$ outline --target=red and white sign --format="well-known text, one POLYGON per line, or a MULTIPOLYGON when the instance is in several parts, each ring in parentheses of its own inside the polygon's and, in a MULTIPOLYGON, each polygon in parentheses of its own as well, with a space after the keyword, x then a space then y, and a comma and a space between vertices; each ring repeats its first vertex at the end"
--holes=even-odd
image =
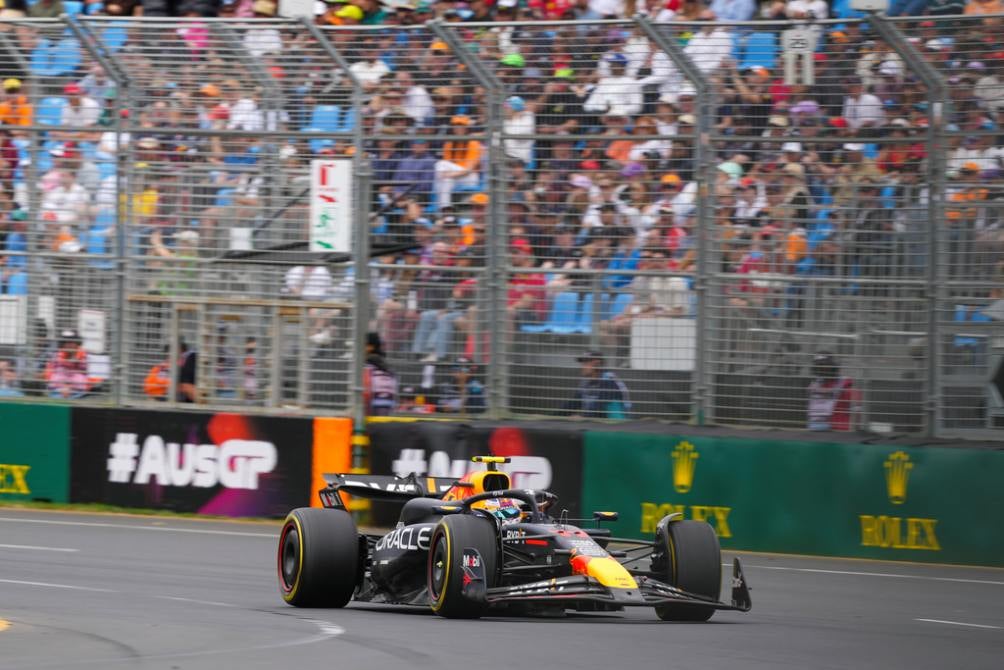
POLYGON ((310 251, 328 251, 350 253, 352 244, 352 159, 311 161, 310 222, 310 251))

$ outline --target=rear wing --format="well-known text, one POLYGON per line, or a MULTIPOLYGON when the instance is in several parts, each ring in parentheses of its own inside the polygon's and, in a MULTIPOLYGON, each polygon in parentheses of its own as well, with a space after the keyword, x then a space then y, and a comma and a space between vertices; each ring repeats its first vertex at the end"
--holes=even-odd
POLYGON ((326 507, 343 507, 344 503, 339 495, 341 491, 354 496, 376 500, 403 502, 418 497, 440 498, 453 487, 466 485, 453 478, 429 477, 419 477, 414 474, 403 477, 387 475, 322 474, 327 486, 319 492, 322 504, 326 507))

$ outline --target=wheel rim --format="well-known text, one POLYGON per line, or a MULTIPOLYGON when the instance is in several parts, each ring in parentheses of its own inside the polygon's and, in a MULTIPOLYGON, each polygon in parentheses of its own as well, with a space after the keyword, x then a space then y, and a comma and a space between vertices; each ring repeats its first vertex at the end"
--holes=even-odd
POLYGON ((285 590, 290 591, 295 584, 298 576, 300 546, 299 535, 294 525, 290 524, 285 527, 280 546, 280 576, 285 590))
POLYGON ((433 600, 438 600, 443 591, 446 572, 446 562, 448 559, 446 549, 446 544, 443 540, 443 536, 439 535, 436 540, 430 561, 430 589, 433 600))

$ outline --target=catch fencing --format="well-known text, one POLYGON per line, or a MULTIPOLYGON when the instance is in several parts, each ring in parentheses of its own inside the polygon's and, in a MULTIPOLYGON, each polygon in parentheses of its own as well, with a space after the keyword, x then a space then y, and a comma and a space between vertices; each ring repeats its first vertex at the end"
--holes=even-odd
POLYGON ((1004 106, 1004 56, 994 45, 992 20, 985 17, 742 23, 622 21, 323 27, 292 20, 76 19, 0 23, 1 121, 3 237, 0 241, 0 392, 126 405, 182 405, 345 412, 361 403, 364 332, 377 330, 402 384, 402 412, 440 411, 452 416, 646 418, 712 424, 805 428, 813 357, 828 351, 856 390, 847 394, 850 426, 880 431, 994 436, 1004 420, 1004 252, 1000 212, 1004 185, 997 111, 1004 106), (365 263, 322 263, 299 247, 308 237, 312 159, 349 158, 356 178, 355 249, 391 250, 365 263), (605 372, 583 399, 577 393, 587 350, 600 354, 605 372), (82 345, 59 343, 65 330, 74 330, 82 345))

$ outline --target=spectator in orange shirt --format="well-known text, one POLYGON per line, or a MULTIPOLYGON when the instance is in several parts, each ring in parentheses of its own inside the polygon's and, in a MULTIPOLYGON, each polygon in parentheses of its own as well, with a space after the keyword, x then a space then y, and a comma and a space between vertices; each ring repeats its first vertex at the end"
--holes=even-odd
POLYGON ((2 97, 0 97, 0 123, 6 126, 31 126, 33 121, 33 107, 28 101, 27 96, 21 94, 22 82, 14 77, 3 80, 2 91, 2 97))
MULTIPOLYGON (((965 15, 976 16, 982 16, 995 15, 1004 13, 1004 3, 1000 0, 969 0, 964 11, 965 15)), ((999 22, 999 18, 992 22, 999 22)), ((990 23, 989 19, 985 22, 990 23)))
POLYGON ((456 137, 444 143, 442 159, 435 164, 434 189, 437 199, 437 206, 441 208, 452 203, 452 192, 456 185, 473 186, 478 184, 483 145, 478 140, 465 139, 473 120, 465 115, 458 115, 451 118, 451 131, 456 137))

